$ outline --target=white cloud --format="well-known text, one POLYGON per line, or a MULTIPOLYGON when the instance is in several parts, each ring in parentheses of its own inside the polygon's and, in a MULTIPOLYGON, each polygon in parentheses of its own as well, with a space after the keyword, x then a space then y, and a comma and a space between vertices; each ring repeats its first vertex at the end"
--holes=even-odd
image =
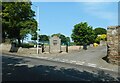
MULTIPOLYGON (((100 18, 106 20, 110 20, 117 21, 118 19, 118 12, 110 11, 109 9, 109 11, 106 9, 110 7, 107 7, 108 3, 100 4, 102 3, 97 3, 93 2, 95 3, 84 3, 84 6, 86 7, 83 8, 85 12, 89 14, 98 18, 100 18)), ((109 5, 110 5, 110 4, 109 3, 109 5)), ((116 6, 116 8, 117 8, 117 7, 116 6)))

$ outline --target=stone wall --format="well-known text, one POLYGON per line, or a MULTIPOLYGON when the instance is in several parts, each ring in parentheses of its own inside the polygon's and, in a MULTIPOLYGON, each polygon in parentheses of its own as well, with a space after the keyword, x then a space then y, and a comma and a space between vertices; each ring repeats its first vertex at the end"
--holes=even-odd
MULTIPOLYGON (((37 54, 37 48, 20 48, 22 47, 19 48, 17 53, 22 54, 37 54)), ((42 49, 40 47, 38 50, 39 54, 43 53, 42 52, 42 49)))
MULTIPOLYGON (((20 54, 36 54, 37 52, 37 48, 32 47, 34 48, 24 48, 20 47, 16 49, 18 50, 16 52, 20 54)), ((0 53, 2 53, 2 51, 5 52, 9 52, 11 48, 11 44, 2 44, 4 43, 0 44, 0 50, 1 52, 0 53)), ((69 54, 71 52, 76 52, 80 51, 81 48, 82 50, 82 46, 68 46, 68 50, 69 54)), ((44 46, 44 51, 49 53, 49 48, 50 50, 49 46, 44 46)), ((62 52, 66 52, 66 46, 61 46, 61 50, 62 52)), ((39 54, 43 53, 42 52, 42 48, 39 48, 39 54)))
POLYGON ((120 65, 120 26, 109 26, 107 29, 107 39, 108 53, 107 57, 108 55, 108 62, 113 63, 111 64, 116 64, 120 65))
POLYGON ((9 52, 11 48, 11 44, 2 44, 4 43, 0 44, 0 49, 1 51, 5 51, 9 52))
MULTIPOLYGON (((21 47, 17 48, 19 47, 14 48, 18 50, 16 52, 20 54, 37 54, 37 48, 23 48, 21 47)), ((2 53, 6 52, 9 52, 11 48, 11 44, 2 44, 4 43, 0 44, 0 48, 1 52, 0 53, 4 52, 2 53)), ((39 48, 39 54, 42 53, 42 48, 39 48)))
POLYGON ((68 52, 76 52, 81 51, 79 50, 84 48, 82 46, 69 46, 68 48, 68 52))
MULTIPOLYGON (((68 46, 68 52, 76 52, 80 51, 81 48, 82 50, 82 46, 68 46)), ((66 52, 66 46, 61 46, 61 52, 66 52)), ((49 46, 45 46, 44 50, 45 52, 49 52, 49 48, 50 50, 49 46)))
MULTIPOLYGON (((75 52, 79 52, 81 48, 81 46, 68 46, 68 53, 75 52)), ((61 50, 62 52, 66 52, 66 46, 61 46, 61 50)))

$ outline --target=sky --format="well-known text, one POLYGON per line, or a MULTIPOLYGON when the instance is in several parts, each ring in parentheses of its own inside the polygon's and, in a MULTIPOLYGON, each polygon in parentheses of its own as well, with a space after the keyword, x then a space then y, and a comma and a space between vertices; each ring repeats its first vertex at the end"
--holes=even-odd
POLYGON ((92 26, 93 28, 94 29, 98 27, 101 27, 107 29, 108 26, 113 26, 118 25, 118 3, 116 2, 32 2, 32 10, 36 12, 36 16, 35 19, 39 20, 39 25, 40 30, 39 34, 51 35, 56 33, 60 33, 65 35, 66 36, 70 37, 75 24, 77 24, 81 22, 87 22, 89 26, 92 26), (37 9, 39 5, 39 11, 38 13, 37 9), (38 18, 39 16, 39 19, 38 18))

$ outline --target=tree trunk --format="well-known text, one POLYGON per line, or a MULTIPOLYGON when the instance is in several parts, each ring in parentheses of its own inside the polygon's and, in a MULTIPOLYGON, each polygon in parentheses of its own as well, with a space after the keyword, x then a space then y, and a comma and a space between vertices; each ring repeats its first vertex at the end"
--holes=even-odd
POLYGON ((2 38, 2 43, 5 43, 5 38, 2 38))
POLYGON ((19 47, 21 46, 21 42, 19 37, 18 39, 18 43, 19 47))
POLYGON ((22 39, 22 45, 24 40, 25 39, 22 39))

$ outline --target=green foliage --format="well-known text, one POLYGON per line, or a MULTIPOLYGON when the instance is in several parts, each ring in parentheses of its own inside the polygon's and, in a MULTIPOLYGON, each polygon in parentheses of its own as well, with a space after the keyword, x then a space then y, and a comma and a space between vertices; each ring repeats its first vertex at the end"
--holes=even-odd
POLYGON ((76 45, 75 42, 70 42, 70 46, 75 46, 76 45))
POLYGON ((46 35, 39 35, 39 41, 49 41, 49 37, 46 35))
POLYGON ((36 32, 37 27, 37 23, 35 19, 33 17, 36 15, 34 14, 35 12, 31 10, 31 2, 3 2, 2 5, 2 20, 3 18, 2 22, 3 28, 2 26, 3 30, 3 38, 18 39, 18 43, 21 44, 20 40, 25 38, 28 33, 33 34, 36 32))
POLYGON ((66 36, 61 34, 59 37, 61 40, 62 44, 67 44, 67 38, 65 37, 66 36))
POLYGON ((37 40, 37 33, 36 31, 33 35, 32 33, 32 37, 31 40, 37 40))
POLYGON ((52 38, 54 36, 60 37, 61 34, 59 33, 55 34, 52 34, 52 38))
POLYGON ((66 35, 64 35, 60 33, 56 34, 53 34, 52 37, 54 36, 58 36, 61 40, 61 43, 66 45, 69 41, 70 43, 70 38, 65 36, 66 35))
POLYGON ((101 40, 102 40, 106 41, 107 39, 107 38, 106 34, 102 34, 102 35, 97 37, 95 40, 95 42, 99 44, 101 40))
POLYGON ((107 30, 103 28, 98 27, 100 28, 95 28, 94 31, 97 37, 97 35, 100 35, 108 33, 107 32, 107 30))
POLYGON ((75 25, 73 30, 72 33, 71 37, 72 39, 76 44, 77 45, 81 45, 93 43, 95 38, 95 34, 91 26, 88 26, 87 22, 82 22, 80 23, 75 25))
POLYGON ((25 43, 20 46, 24 48, 29 48, 34 47, 34 44, 31 44, 25 43))
POLYGON ((70 37, 66 37, 66 41, 70 44, 70 37))
POLYGON ((99 44, 101 39, 99 35, 95 40, 96 41, 94 42, 99 44))
POLYGON ((106 41, 107 39, 107 38, 106 34, 102 34, 100 37, 102 38, 100 39, 106 41))

